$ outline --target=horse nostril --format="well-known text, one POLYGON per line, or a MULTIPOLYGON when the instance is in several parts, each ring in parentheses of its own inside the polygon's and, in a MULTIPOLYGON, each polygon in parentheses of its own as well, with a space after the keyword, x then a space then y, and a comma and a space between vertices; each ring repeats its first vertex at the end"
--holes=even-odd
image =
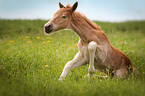
POLYGON ((52 26, 50 25, 47 27, 50 28, 52 26))
POLYGON ((47 29, 51 28, 51 25, 47 25, 49 26, 45 26, 45 29, 47 29))

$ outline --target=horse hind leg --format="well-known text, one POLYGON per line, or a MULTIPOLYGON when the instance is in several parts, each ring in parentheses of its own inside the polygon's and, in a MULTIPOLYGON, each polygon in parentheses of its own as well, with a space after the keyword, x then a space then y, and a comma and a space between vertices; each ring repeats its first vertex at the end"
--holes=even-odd
MULTIPOLYGON (((94 78, 97 78, 95 77, 102 79, 108 78, 107 74, 106 76, 94 75, 94 78)), ((90 77, 90 75, 88 74, 83 77, 90 77)))

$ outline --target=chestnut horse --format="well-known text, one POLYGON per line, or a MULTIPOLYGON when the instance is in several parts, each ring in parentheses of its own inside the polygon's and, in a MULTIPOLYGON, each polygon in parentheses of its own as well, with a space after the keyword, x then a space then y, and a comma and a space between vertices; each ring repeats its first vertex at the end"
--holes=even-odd
POLYGON ((60 76, 59 80, 63 80, 71 69, 79 67, 83 65, 89 64, 88 72, 88 76, 93 79, 95 70, 96 69, 108 75, 108 74, 117 77, 125 77, 129 75, 133 70, 136 70, 137 71, 132 65, 130 60, 124 53, 117 49, 110 43, 108 38, 107 37, 104 33, 99 26, 89 20, 89 19, 78 12, 75 11, 77 7, 78 3, 77 1, 73 6, 70 6, 69 3, 66 7, 64 6, 60 3, 59 4, 60 9, 55 13, 53 17, 49 22, 44 25, 44 29, 45 33, 50 34, 62 29, 68 28, 73 30, 78 35, 80 39, 78 43, 78 47, 79 51, 71 61, 67 62, 65 66, 61 75, 60 76), (109 69, 109 73, 108 71, 109 69))

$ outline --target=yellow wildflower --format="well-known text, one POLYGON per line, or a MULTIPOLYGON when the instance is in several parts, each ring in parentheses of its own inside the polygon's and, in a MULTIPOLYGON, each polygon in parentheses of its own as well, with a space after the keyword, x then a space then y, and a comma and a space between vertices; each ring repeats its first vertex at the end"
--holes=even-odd
POLYGON ((44 40, 43 43, 46 43, 44 40))
POLYGON ((41 38, 37 36, 37 39, 39 39, 41 38))
POLYGON ((48 65, 45 65, 45 67, 48 67, 48 65))
POLYGON ((51 42, 49 40, 46 42, 51 42))
POLYGON ((77 46, 77 44, 74 45, 77 46))
POLYGON ((13 43, 15 41, 11 40, 10 43, 13 43))
POLYGON ((72 48, 74 47, 69 47, 72 48))
POLYGON ((29 36, 24 37, 27 38, 29 38, 29 36))
POLYGON ((66 46, 64 43, 63 46, 66 46))
POLYGON ((45 49, 42 50, 45 51, 45 49))
POLYGON ((29 43, 32 43, 30 40, 29 43))

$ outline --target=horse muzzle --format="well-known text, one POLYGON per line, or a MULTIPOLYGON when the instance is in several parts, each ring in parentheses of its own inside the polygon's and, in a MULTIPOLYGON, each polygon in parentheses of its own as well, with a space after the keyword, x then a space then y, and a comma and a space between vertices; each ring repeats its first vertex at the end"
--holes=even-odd
POLYGON ((53 25, 51 24, 47 26, 46 24, 44 27, 44 29, 45 33, 49 34, 50 33, 53 31, 53 25))

